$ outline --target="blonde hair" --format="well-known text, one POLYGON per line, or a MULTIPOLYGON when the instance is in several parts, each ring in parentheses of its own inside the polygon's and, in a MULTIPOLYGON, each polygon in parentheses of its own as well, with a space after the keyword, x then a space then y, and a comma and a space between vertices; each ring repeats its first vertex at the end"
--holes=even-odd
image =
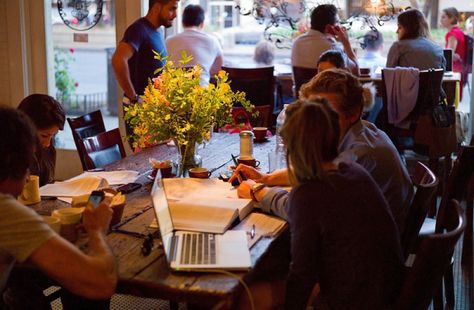
POLYGON ((322 168, 322 162, 331 161, 337 157, 338 153, 339 131, 338 118, 338 114, 330 108, 326 99, 317 97, 312 101, 300 100, 292 104, 293 107, 292 112, 286 120, 280 132, 286 146, 289 177, 292 184, 303 183, 309 181, 325 179, 325 174, 322 168))
POLYGON ((346 115, 360 114, 364 110, 369 110, 373 105, 375 93, 375 89, 372 85, 363 86, 356 77, 346 70, 340 69, 328 69, 318 74, 300 88, 299 95, 302 98, 307 99, 319 93, 330 93, 338 95, 340 99, 338 103, 340 111, 346 115))

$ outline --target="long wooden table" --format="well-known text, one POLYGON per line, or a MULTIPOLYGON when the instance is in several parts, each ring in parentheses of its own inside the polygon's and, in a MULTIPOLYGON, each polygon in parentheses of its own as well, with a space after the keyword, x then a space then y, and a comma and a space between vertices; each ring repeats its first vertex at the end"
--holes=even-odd
MULTIPOLYGON (((157 298, 180 302, 185 302, 205 307, 210 307, 220 303, 227 307, 233 306, 243 290, 238 279, 243 279, 247 284, 261 280, 280 279, 285 276, 289 261, 289 235, 287 230, 275 238, 264 238, 258 241, 251 249, 252 269, 248 272, 233 272, 234 276, 216 273, 181 273, 171 272, 166 262, 159 240, 154 239, 155 247, 149 256, 143 256, 140 249, 144 239, 134 236, 115 232, 108 234, 108 241, 117 259, 119 266, 119 282, 117 292, 139 296, 157 298)), ((126 195, 127 202, 122 219, 122 223, 127 222, 119 229, 131 232, 146 234, 154 231, 147 228, 155 216, 151 204, 150 193, 152 182, 145 177, 150 167, 148 159, 152 157, 161 160, 178 158, 176 148, 163 144, 143 151, 123 159, 106 167, 106 170, 132 169, 144 174, 139 180, 143 185, 141 189, 126 195)), ((198 152, 203 157, 203 167, 210 169, 224 165, 213 173, 212 177, 217 177, 219 172, 227 169, 231 162, 227 163, 231 158, 231 153, 235 155, 239 154, 239 135, 214 133, 211 142, 198 152)), ((272 138, 267 142, 254 144, 254 157, 261 161, 261 168, 265 173, 268 169, 268 152, 274 149, 276 141, 272 138)), ((31 207, 43 214, 57 208, 68 207, 66 203, 56 200, 54 201, 44 201, 31 207)))

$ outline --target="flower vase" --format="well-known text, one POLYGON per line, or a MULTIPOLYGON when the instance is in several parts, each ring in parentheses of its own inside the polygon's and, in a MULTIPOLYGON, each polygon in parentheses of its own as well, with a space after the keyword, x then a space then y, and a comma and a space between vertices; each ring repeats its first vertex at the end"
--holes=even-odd
POLYGON ((202 163, 202 159, 200 155, 197 154, 197 145, 195 141, 189 141, 185 144, 178 144, 179 156, 179 163, 177 171, 177 177, 184 177, 188 176, 189 169, 197 167, 201 167, 202 163))

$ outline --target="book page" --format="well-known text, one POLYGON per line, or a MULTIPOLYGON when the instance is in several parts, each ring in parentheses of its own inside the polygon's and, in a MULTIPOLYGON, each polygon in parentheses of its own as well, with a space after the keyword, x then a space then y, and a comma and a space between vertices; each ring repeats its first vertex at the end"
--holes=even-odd
POLYGON ((163 179, 165 192, 170 205, 176 201, 180 201, 189 205, 194 205, 207 206, 213 208, 222 208, 234 210, 238 209, 239 218, 242 220, 253 210, 253 203, 251 199, 242 199, 237 196, 237 189, 232 186, 231 184, 215 178, 209 179, 185 178, 167 178, 163 179))
POLYGON ((107 181, 102 178, 94 176, 88 176, 83 178, 61 182, 56 182, 52 184, 47 184, 41 187, 40 188, 40 195, 43 196, 66 197, 71 197, 89 194, 94 190, 97 190, 98 188, 107 187, 108 185, 107 181))
POLYGON ((227 229, 238 216, 237 209, 229 209, 214 207, 208 207, 207 204, 200 204, 195 202, 191 204, 180 201, 169 202, 169 203, 174 229, 179 230, 185 230, 215 233, 224 233, 227 229))

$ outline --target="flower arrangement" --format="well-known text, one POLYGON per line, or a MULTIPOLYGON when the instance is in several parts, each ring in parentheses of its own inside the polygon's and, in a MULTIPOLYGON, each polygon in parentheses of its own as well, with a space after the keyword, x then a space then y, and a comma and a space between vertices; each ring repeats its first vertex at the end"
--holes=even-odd
POLYGON ((55 85, 61 97, 64 98, 69 99, 71 95, 75 93, 76 89, 79 85, 75 79, 71 75, 69 67, 70 62, 76 61, 73 56, 74 52, 74 48, 67 49, 54 48, 54 59, 55 81, 55 85))
POLYGON ((237 103, 241 105, 248 111, 252 111, 253 107, 242 92, 232 92, 226 71, 221 71, 215 76, 216 82, 205 87, 200 86, 200 76, 203 69, 198 65, 186 69, 186 65, 193 57, 183 53, 180 61, 180 66, 175 66, 173 62, 161 57, 159 53, 155 53, 155 59, 167 60, 165 66, 157 70, 161 75, 151 81, 145 90, 141 104, 136 104, 126 109, 125 120, 129 122, 134 129, 132 137, 134 147, 142 148, 159 141, 173 139, 177 144, 182 155, 181 160, 180 175, 187 166, 187 162, 191 161, 190 157, 194 155, 195 143, 199 144, 209 139, 213 126, 220 127, 232 121, 231 114, 232 106, 237 103))

